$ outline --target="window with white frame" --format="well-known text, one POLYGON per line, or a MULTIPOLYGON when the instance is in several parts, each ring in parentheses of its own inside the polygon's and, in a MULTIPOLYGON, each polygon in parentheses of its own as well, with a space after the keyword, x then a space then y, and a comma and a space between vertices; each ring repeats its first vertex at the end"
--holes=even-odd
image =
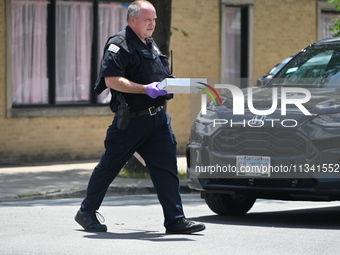
MULTIPOLYGON (((241 78, 249 78, 250 74, 250 70, 252 70, 252 47, 253 13, 254 0, 221 0, 221 55, 222 53, 221 62, 221 77, 224 83, 238 84, 241 78)), ((240 87, 245 87, 250 85, 241 83, 240 87)))
MULTIPOLYGON (((221 35, 222 52, 221 75, 225 82, 231 83, 233 84, 241 78, 248 78, 249 76, 251 53, 250 39, 252 30, 251 21, 252 5, 245 4, 243 5, 226 5, 222 5, 222 37, 221 35)), ((246 86, 245 84, 240 86, 246 86)))
POLYGON ((107 103, 109 99, 108 93, 97 97, 93 92, 93 84, 96 78, 103 47, 108 38, 126 26, 126 14, 129 1, 123 2, 112 1, 108 2, 94 1, 31 0, 11 0, 11 73, 12 103, 13 107, 29 105, 44 105, 89 104, 107 103))

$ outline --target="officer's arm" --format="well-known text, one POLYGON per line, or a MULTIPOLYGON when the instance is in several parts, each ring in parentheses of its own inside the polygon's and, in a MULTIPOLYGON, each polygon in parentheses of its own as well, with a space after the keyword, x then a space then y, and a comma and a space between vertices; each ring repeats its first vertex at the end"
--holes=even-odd
POLYGON ((163 90, 161 90, 156 86, 160 83, 158 82, 153 82, 147 85, 144 85, 133 82, 123 77, 115 76, 111 76, 109 77, 105 77, 105 80, 106 86, 120 92, 131 93, 146 94, 152 98, 156 98, 159 96, 163 96, 167 94, 167 91, 163 90))
POLYGON ((110 77, 105 77, 105 83, 107 87, 121 92, 130 93, 146 94, 146 89, 147 85, 144 85, 133 82, 123 77, 116 76, 112 76, 110 77))

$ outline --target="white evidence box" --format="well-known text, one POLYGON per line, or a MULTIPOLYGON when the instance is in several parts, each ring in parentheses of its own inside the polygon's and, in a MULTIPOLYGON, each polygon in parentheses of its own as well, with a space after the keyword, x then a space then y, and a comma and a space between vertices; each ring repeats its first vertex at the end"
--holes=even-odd
POLYGON ((207 83, 207 79, 193 78, 166 78, 156 86, 161 90, 165 90, 169 93, 180 94, 195 94, 200 93, 201 89, 205 87, 206 86, 200 83, 208 84, 207 83))

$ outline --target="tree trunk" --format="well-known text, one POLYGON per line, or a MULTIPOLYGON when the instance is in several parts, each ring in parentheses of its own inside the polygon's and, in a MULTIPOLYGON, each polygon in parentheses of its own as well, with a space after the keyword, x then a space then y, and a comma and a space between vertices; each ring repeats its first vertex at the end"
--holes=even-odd
POLYGON ((150 0, 150 1, 154 6, 156 10, 157 14, 156 27, 153 37, 161 52, 166 55, 169 55, 170 34, 171 30, 171 18, 172 0, 150 0))

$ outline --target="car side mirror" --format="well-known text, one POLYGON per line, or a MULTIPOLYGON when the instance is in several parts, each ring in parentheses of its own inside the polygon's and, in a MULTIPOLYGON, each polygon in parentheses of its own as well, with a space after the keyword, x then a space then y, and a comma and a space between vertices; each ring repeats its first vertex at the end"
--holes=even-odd
POLYGON ((273 75, 269 74, 270 75, 266 75, 260 76, 257 80, 257 82, 256 86, 261 87, 262 87, 266 86, 269 81, 271 81, 271 80, 273 77, 273 75))
POLYGON ((257 78, 256 86, 259 87, 263 87, 265 78, 268 76, 266 75, 262 75, 264 76, 259 76, 261 77, 257 78))

